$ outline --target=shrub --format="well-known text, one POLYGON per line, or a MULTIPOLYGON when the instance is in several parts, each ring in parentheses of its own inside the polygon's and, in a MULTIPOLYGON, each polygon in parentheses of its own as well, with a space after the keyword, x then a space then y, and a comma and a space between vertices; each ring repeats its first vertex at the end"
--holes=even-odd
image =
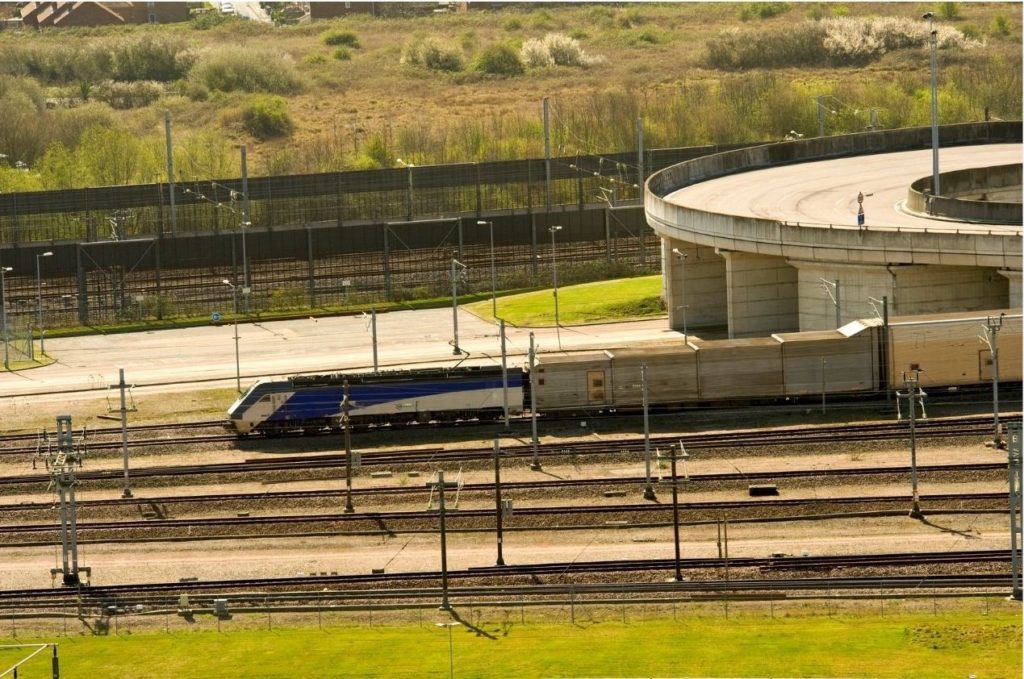
POLYGON ((147 106, 157 100, 163 93, 163 86, 158 82, 150 80, 139 80, 127 82, 108 80, 100 83, 92 89, 92 94, 95 99, 106 103, 115 109, 129 109, 147 106))
POLYGON ((170 82, 186 74, 191 65, 187 60, 179 60, 178 55, 186 50, 183 41, 164 36, 144 35, 136 39, 121 41, 111 49, 113 65, 112 72, 114 80, 131 81, 137 80, 170 82))
POLYGON ((528 40, 524 43, 521 51, 523 60, 529 67, 541 67, 553 65, 569 66, 585 68, 595 64, 603 62, 603 58, 590 56, 585 53, 578 41, 563 34, 550 33, 540 40, 534 39, 528 40))
POLYGON ((506 44, 497 43, 486 48, 474 59, 473 68, 476 71, 493 75, 506 76, 514 76, 523 74, 525 70, 523 63, 515 49, 506 44))
POLYGON ((278 96, 257 95, 252 98, 244 109, 242 116, 245 129, 254 136, 261 139, 290 135, 294 128, 285 100, 278 96))
POLYGON ((275 288, 271 293, 270 306, 271 310, 285 310, 303 308, 308 305, 308 297, 305 289, 301 286, 294 285, 292 286, 283 286, 275 288))
POLYGON ((416 39, 404 47, 401 62, 421 66, 432 70, 452 72, 462 71, 463 67, 463 61, 461 53, 456 49, 434 38, 416 39))
POLYGON ((950 21, 957 20, 961 18, 959 3, 955 2, 942 2, 939 6, 939 12, 941 17, 945 20, 950 21))
POLYGON ((324 54, 320 53, 312 53, 303 58, 304 63, 311 65, 326 63, 327 58, 324 54))
POLYGON ((295 93, 301 89, 301 82, 291 57, 286 54, 258 48, 245 48, 229 47, 205 52, 190 73, 190 78, 204 85, 210 90, 227 92, 239 90, 250 92, 264 92, 284 94, 295 93))
POLYGON ((215 11, 209 11, 193 15, 190 23, 193 30, 208 30, 224 23, 228 20, 228 15, 215 11))
POLYGON ((506 20, 503 24, 503 30, 510 32, 514 32, 522 30, 522 22, 517 18, 513 17, 506 20))
POLYGON ((752 2, 750 3, 743 3, 739 11, 739 16, 742 21, 747 21, 751 19, 767 19, 784 13, 788 11, 789 7, 788 3, 782 2, 752 2))
POLYGON ((335 60, 343 61, 347 61, 352 59, 352 53, 348 48, 340 47, 335 49, 332 55, 335 60))
POLYGON ((992 19, 991 26, 992 32, 1005 37, 1010 34, 1010 28, 1009 23, 1005 15, 999 14, 992 19))
POLYGON ((345 30, 328 30, 320 36, 323 43, 329 46, 344 46, 352 48, 359 48, 360 44, 358 38, 354 32, 345 30))

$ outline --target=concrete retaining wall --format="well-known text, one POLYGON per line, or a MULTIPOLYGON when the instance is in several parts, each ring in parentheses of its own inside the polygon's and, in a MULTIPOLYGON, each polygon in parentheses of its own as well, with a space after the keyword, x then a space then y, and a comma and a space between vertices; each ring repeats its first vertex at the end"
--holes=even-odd
POLYGON ((915 212, 969 222, 996 224, 1021 224, 1024 219, 1021 200, 1022 164, 1011 164, 999 166, 974 168, 946 173, 939 173, 942 195, 932 196, 932 176, 924 177, 913 182, 908 191, 907 208, 915 212), (965 196, 976 196, 980 194, 992 194, 992 199, 973 199, 965 196), (1004 195, 1014 193, 1015 188, 1017 201, 1005 200, 1004 195))

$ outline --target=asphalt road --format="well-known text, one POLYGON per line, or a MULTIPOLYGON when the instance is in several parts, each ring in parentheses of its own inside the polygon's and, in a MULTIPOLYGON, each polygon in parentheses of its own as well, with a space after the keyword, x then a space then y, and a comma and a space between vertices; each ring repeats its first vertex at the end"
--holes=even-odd
MULTIPOLYGON (((46 350, 57 362, 44 367, 0 375, 0 417, 5 399, 36 394, 56 394, 104 389, 118 380, 118 367, 125 367, 125 380, 139 387, 154 385, 177 390, 198 386, 234 386, 236 376, 234 326, 223 325, 127 334, 87 336, 46 340, 46 350)), ((241 324, 237 327, 242 389, 258 377, 315 372, 371 370, 373 365, 372 335, 367 318, 351 316, 241 324)), ((394 312, 377 316, 378 364, 382 367, 404 364, 453 365, 462 357, 452 354, 453 325, 451 309, 394 312)), ((535 329, 538 352, 550 352, 562 349, 599 349, 627 345, 636 341, 675 338, 681 340, 683 335, 669 329, 664 318, 654 320, 587 326, 535 329)), ((459 347, 469 352, 468 363, 500 364, 501 353, 498 326, 461 310, 459 314, 459 347)), ((508 365, 525 365, 528 351, 530 329, 506 327, 508 365)))
MULTIPOLYGON (((907 213, 902 210, 910 183, 931 174, 931 149, 801 163, 739 173, 701 182, 670 194, 666 201, 708 212, 785 221, 792 223, 857 225, 858 192, 864 194, 865 225, 953 230, 964 227, 964 223, 940 220, 907 213)), ((975 146, 940 148, 940 173, 974 167, 1021 163, 1022 146, 1018 144, 994 144, 975 146)), ((974 227, 995 232, 1020 233, 1021 224, 1007 226, 989 225, 974 227)))

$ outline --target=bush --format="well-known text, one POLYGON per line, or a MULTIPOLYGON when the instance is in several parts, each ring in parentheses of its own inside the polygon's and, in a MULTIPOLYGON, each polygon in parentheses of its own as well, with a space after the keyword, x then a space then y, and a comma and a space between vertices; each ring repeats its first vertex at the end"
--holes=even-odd
POLYGON ((279 52, 257 48, 244 48, 230 47, 205 52, 192 70, 190 77, 193 81, 201 83, 212 91, 229 92, 239 90, 249 92, 263 92, 283 94, 295 93, 301 89, 301 81, 290 56, 279 52))
POLYGON ((950 21, 957 20, 961 18, 959 3, 955 2, 941 2, 939 8, 941 17, 945 20, 950 21))
POLYGON ((300 286, 282 286, 274 289, 271 294, 270 303, 270 309, 275 310, 288 310, 308 307, 309 299, 306 290, 300 286))
POLYGON ((322 64, 327 62, 327 58, 324 54, 318 53, 313 53, 308 55, 303 59, 304 63, 311 65, 322 64))
POLYGON ((485 48, 474 60, 473 69, 479 72, 501 76, 514 76, 523 74, 525 70, 523 63, 515 49, 506 44, 498 43, 485 48))
POLYGON ((534 39, 526 41, 523 45, 521 52, 523 60, 529 67, 541 67, 554 65, 580 67, 585 68, 604 61, 602 57, 593 57, 586 54, 583 50, 578 41, 563 34, 550 33, 540 40, 534 39))
POLYGON ((285 100, 278 96, 259 95, 252 98, 244 109, 242 116, 245 129, 254 136, 261 139, 290 135, 295 127, 288 112, 285 100))
POLYGON ((102 82, 92 89, 92 96, 96 99, 106 103, 115 109, 129 109, 147 106, 157 100, 163 93, 163 87, 159 82, 140 80, 129 82, 122 82, 111 80, 102 82))
POLYGON ((751 19, 766 19, 783 14, 789 10, 789 3, 781 2, 753 2, 749 3, 743 3, 739 11, 739 16, 742 21, 747 21, 751 19))
POLYGON ((463 70, 463 61, 461 53, 456 49, 434 38, 428 38, 415 40, 404 47, 401 62, 424 67, 433 70, 455 72, 463 70))
POLYGON ((191 22, 191 27, 195 30, 208 30, 224 23, 228 20, 228 15, 215 11, 209 11, 193 15, 191 22))
POLYGON ((350 50, 344 47, 340 47, 335 49, 332 55, 335 60, 343 61, 347 61, 352 59, 352 54, 350 50))
POLYGON ((991 23, 991 28, 992 32, 1005 37, 1010 34, 1010 28, 1009 23, 1005 15, 999 14, 994 17, 991 23))
POLYGON ((510 32, 514 32, 522 30, 522 22, 517 18, 513 17, 506 20, 503 24, 503 30, 510 32))
POLYGON ((352 48, 359 48, 360 44, 358 38, 354 32, 345 30, 335 30, 328 30, 320 36, 323 43, 329 46, 344 46, 352 48))
POLYGON ((184 42, 165 36, 144 35, 136 40, 122 41, 112 48, 113 66, 112 72, 114 80, 131 81, 160 81, 169 82, 183 77, 192 65, 185 60, 179 60, 178 54, 186 51, 184 42))

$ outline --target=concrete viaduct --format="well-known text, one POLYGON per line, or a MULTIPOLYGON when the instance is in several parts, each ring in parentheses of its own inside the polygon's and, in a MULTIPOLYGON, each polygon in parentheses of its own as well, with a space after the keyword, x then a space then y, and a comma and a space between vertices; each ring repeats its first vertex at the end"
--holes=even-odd
POLYGON ((941 182, 941 196, 931 197, 930 128, 901 129, 784 142, 726 152, 674 165, 651 176, 645 186, 645 220, 660 235, 665 297, 672 329, 728 328, 729 338, 762 336, 776 332, 831 329, 854 319, 875 316, 884 296, 890 316, 1021 307, 1022 256, 1020 197, 1021 123, 1017 121, 942 126, 940 137, 940 172, 962 185, 973 167, 1004 166, 992 195, 982 196, 976 185, 954 189, 941 182), (970 202, 1003 201, 998 205, 979 205, 983 213, 967 219, 956 209, 956 197, 970 202), (860 226, 857 213, 862 204, 865 214, 860 226))

